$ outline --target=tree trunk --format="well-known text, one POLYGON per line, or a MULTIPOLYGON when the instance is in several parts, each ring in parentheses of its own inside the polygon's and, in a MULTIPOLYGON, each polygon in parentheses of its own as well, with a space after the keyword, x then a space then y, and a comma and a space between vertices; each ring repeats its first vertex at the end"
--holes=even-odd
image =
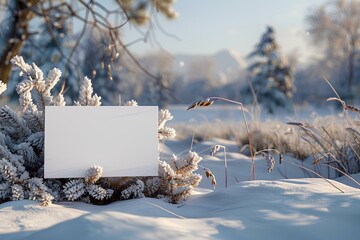
POLYGON ((348 75, 348 92, 350 95, 354 82, 354 74, 355 76, 354 72, 355 68, 354 69, 355 59, 355 55, 353 50, 352 50, 349 55, 349 67, 348 72, 349 70, 348 75))
POLYGON ((355 59, 356 49, 356 40, 355 36, 352 35, 350 38, 350 50, 349 57, 348 76, 348 94, 352 95, 351 94, 351 91, 354 83, 355 73, 355 65, 356 57, 355 59))
MULTIPOLYGON (((9 30, 5 38, 4 42, 5 46, 2 53, 0 55, 0 80, 4 82, 4 83, 8 83, 10 76, 11 70, 11 66, 10 61, 15 55, 19 54, 28 36, 28 26, 30 21, 34 15, 29 6, 33 6, 39 2, 39 0, 34 0, 26 1, 18 0, 13 2, 15 11, 14 9, 13 21, 9 21, 12 23, 9 27, 9 30)), ((12 4, 11 2, 8 4, 12 4)))

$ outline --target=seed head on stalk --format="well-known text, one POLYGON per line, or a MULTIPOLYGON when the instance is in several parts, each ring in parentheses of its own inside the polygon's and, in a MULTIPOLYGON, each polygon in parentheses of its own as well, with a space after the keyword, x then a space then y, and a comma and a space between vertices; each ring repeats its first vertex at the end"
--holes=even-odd
POLYGON ((206 107, 212 105, 215 101, 220 100, 232 103, 238 105, 240 105, 240 109, 241 109, 248 137, 250 151, 250 155, 252 160, 252 165, 251 167, 249 180, 253 179, 254 181, 256 178, 256 173, 254 155, 250 133, 245 114, 245 112, 249 112, 248 111, 243 105, 241 102, 236 101, 221 97, 209 97, 196 102, 195 102, 188 107, 187 111, 195 108, 200 106, 201 107, 206 107))

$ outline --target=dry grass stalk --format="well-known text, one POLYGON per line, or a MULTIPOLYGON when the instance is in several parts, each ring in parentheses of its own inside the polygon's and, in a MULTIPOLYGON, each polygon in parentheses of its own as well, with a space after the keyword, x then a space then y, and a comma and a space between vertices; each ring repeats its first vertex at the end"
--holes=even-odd
POLYGON ((347 175, 354 173, 359 172, 360 168, 360 157, 358 153, 360 149, 360 132, 355 128, 356 124, 350 116, 348 112, 349 111, 360 113, 360 110, 354 106, 348 105, 342 100, 330 82, 325 78, 324 78, 337 97, 328 98, 327 101, 336 101, 340 103, 343 110, 346 122, 345 126, 340 126, 336 120, 331 129, 331 124, 327 121, 322 121, 327 123, 327 127, 323 126, 319 129, 313 125, 305 123, 290 122, 287 124, 299 127, 306 134, 301 138, 304 140, 315 150, 315 154, 321 155, 313 162, 313 166, 323 161, 321 160, 327 159, 326 165, 328 168, 328 178, 330 175, 329 168, 333 168, 339 170, 334 173, 338 176, 339 173, 347 175), (334 163, 338 166, 329 166, 334 163), (350 134, 346 134, 347 131, 350 134))
POLYGON ((219 100, 229 102, 238 105, 240 105, 240 108, 242 111, 243 118, 247 133, 249 144, 250 155, 252 160, 252 163, 250 173, 249 180, 254 180, 256 179, 256 175, 255 162, 253 148, 249 127, 246 119, 245 112, 249 112, 248 111, 243 105, 241 102, 239 102, 225 98, 219 97, 208 97, 208 98, 198 101, 190 105, 187 110, 190 110, 194 108, 199 106, 204 107, 212 105, 215 101, 219 100))
POLYGON ((278 154, 279 164, 282 164, 283 160, 283 156, 280 151, 279 151, 276 149, 266 149, 259 151, 255 152, 255 156, 259 154, 263 154, 267 163, 267 169, 268 173, 272 172, 272 171, 275 166, 275 160, 271 154, 269 153, 272 152, 276 152, 274 153, 278 154))
POLYGON ((360 109, 350 105, 346 105, 346 110, 348 110, 358 113, 360 113, 360 109))
POLYGON ((342 170, 346 172, 350 172, 349 161, 349 151, 353 152, 350 155, 355 157, 355 162, 360 162, 356 159, 359 159, 357 152, 353 147, 354 139, 350 142, 347 141, 344 134, 343 139, 340 139, 341 135, 337 135, 324 127, 320 130, 315 127, 308 124, 304 127, 300 127, 306 135, 301 138, 310 145, 315 150, 315 154, 321 155, 312 163, 315 165, 320 162, 325 158, 330 158, 334 160, 339 166, 342 170))
POLYGON ((322 161, 325 157, 326 156, 322 156, 313 161, 312 165, 315 165, 322 161))
POLYGON ((353 128, 349 128, 351 127, 347 128, 346 129, 346 130, 353 134, 355 137, 360 138, 360 132, 357 130, 353 128))
POLYGON ((275 165, 275 161, 273 157, 273 156, 268 153, 265 154, 265 159, 267 163, 267 172, 270 173, 271 173, 275 165))
POLYGON ((283 156, 280 152, 279 154, 279 164, 282 164, 283 160, 283 156))
POLYGON ((300 168, 310 172, 321 178, 327 182, 342 193, 344 193, 344 191, 335 185, 330 181, 324 177, 320 174, 308 168, 298 164, 294 163, 290 161, 287 161, 287 163, 289 163, 300 168))
POLYGON ((205 99, 203 99, 192 104, 187 108, 187 111, 194 108, 199 106, 204 107, 212 105, 214 103, 215 99, 207 98, 205 99))
POLYGON ((340 172, 341 173, 345 176, 349 178, 349 179, 355 183, 360 186, 360 183, 357 181, 352 177, 348 174, 347 174, 339 169, 327 164, 326 164, 327 166, 335 170, 340 172))
POLYGON ((218 151, 220 151, 221 148, 224 148, 224 146, 220 145, 215 145, 211 147, 210 156, 214 156, 218 151))
POLYGON ((336 101, 340 102, 341 106, 342 107, 344 111, 349 124, 351 125, 351 121, 352 122, 348 112, 346 111, 352 109, 358 109, 349 105, 346 105, 345 101, 342 100, 340 96, 335 89, 328 79, 327 79, 324 77, 323 77, 326 82, 330 87, 334 93, 335 93, 336 97, 326 99, 328 100, 326 101, 336 101))
POLYGON ((215 175, 210 171, 211 170, 207 168, 203 168, 205 172, 206 177, 211 179, 211 182, 214 189, 216 188, 216 182, 215 175))
POLYGON ((228 184, 228 174, 226 153, 226 147, 221 145, 213 145, 211 149, 210 156, 214 156, 219 150, 220 152, 220 149, 223 149, 224 153, 224 161, 225 177, 225 188, 227 188, 228 184))

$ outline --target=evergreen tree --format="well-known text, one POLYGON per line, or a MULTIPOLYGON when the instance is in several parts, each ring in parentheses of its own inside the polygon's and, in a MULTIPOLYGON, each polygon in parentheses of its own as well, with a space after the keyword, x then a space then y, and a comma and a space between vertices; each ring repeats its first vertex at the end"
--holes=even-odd
MULTIPOLYGON (((253 52, 251 52, 247 58, 255 60, 248 68, 252 78, 252 85, 259 103, 271 113, 274 113, 276 108, 281 107, 288 109, 291 109, 292 103, 291 99, 295 90, 294 81, 294 72, 293 68, 283 57, 280 52, 280 48, 275 39, 275 34, 274 29, 270 26, 268 26, 265 33, 262 36, 260 41, 256 46, 253 52)), ((250 93, 249 89, 246 89, 246 92, 250 93)))

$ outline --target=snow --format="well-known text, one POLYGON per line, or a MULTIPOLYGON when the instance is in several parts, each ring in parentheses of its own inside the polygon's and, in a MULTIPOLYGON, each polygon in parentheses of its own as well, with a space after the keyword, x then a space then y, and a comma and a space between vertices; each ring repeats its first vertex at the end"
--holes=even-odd
MULTIPOLYGON (((242 155, 234 142, 221 139, 212 139, 207 141, 193 145, 193 150, 197 151, 204 158, 200 165, 209 168, 216 177, 217 183, 216 190, 212 188, 210 180, 204 177, 200 185, 193 193, 187 201, 176 205, 171 204, 161 199, 144 198, 117 202, 103 206, 99 206, 76 202, 63 202, 54 204, 48 207, 42 207, 38 202, 28 201, 14 201, 1 204, 0 209, 1 222, 0 227, 0 239, 37 239, 143 239, 274 239, 328 239, 358 239, 358 235, 348 235, 357 232, 360 213, 360 188, 348 178, 342 177, 337 181, 317 178, 297 166, 297 164, 314 169, 310 162, 301 162, 286 156, 283 164, 279 165, 275 156, 277 163, 272 173, 267 173, 265 160, 261 157, 256 158, 256 181, 248 181, 250 172, 251 160, 248 156, 242 155), (213 156, 208 156, 212 145, 224 145, 227 149, 229 188, 224 187, 224 154, 222 149, 213 156)), ((167 141, 163 151, 163 157, 189 150, 190 144, 189 139, 182 141, 167 141)), ((360 174, 355 174, 354 178, 360 181, 360 174)), ((204 175, 204 171, 199 168, 198 172, 204 175)))
MULTIPOLYGON (((186 111, 189 105, 171 105, 169 109, 174 118, 169 124, 178 123, 200 123, 213 121, 232 122, 240 120, 242 123, 242 113, 237 105, 231 104, 215 104, 211 106, 211 110, 208 108, 199 108, 194 111, 186 111)), ((270 114, 263 110, 258 118, 259 121, 276 120, 281 122, 298 121, 307 121, 318 116, 326 116, 333 115, 341 113, 341 109, 337 108, 335 109, 333 105, 323 106, 321 108, 317 108, 314 106, 309 105, 305 106, 295 106, 293 112, 278 110, 275 115, 270 114)), ((246 106, 246 108, 250 110, 249 118, 253 115, 251 106, 246 106)), ((193 102, 200 100, 201 99, 194 99, 193 102)))

